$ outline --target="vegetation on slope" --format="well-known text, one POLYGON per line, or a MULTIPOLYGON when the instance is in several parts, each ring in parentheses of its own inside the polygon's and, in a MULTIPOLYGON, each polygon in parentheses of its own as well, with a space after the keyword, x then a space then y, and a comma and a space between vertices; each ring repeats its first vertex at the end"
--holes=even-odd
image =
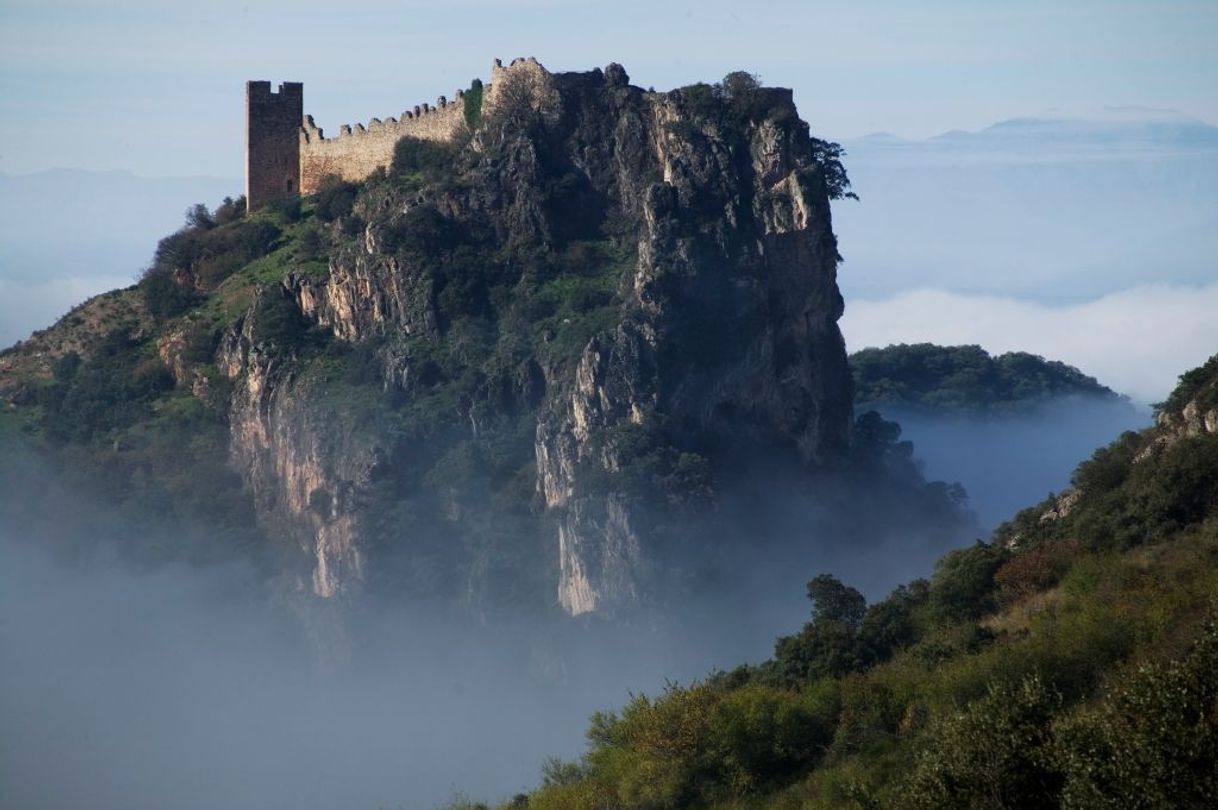
POLYGON ((940 346, 932 344, 902 344, 860 350, 850 356, 855 386, 855 402, 859 408, 900 408, 961 415, 1007 414, 1025 412, 1061 398, 1090 398, 1119 401, 1120 396, 1070 365, 1022 352, 991 356, 979 346, 940 346))
MULTIPOLYGON (((533 808, 799 808, 1208 807, 1218 801, 1218 514, 1218 434, 1163 440, 1157 429, 1125 436, 1078 467, 1073 492, 1027 510, 997 531, 993 540, 946 554, 929 580, 916 580, 869 607, 859 592, 825 574, 810 581, 811 619, 798 633, 778 640, 771 660, 633 699, 622 711, 594 715, 582 759, 546 764, 541 788, 506 805, 533 808)), ((1194 388, 1216 382, 1190 371, 1181 386, 1194 388)))

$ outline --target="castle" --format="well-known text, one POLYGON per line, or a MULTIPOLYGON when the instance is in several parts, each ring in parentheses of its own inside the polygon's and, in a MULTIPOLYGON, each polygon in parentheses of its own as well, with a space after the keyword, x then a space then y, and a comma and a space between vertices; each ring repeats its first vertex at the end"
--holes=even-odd
MULTIPOLYGON (((363 180, 379 167, 389 166, 397 140, 407 136, 432 141, 450 141, 467 129, 467 106, 473 116, 481 113, 484 107, 495 104, 495 89, 520 77, 531 87, 541 87, 550 74, 534 59, 514 59, 507 68, 497 58, 492 68, 492 82, 484 91, 467 94, 459 89, 451 100, 441 95, 434 106, 425 103, 386 119, 372 118, 368 125, 342 126, 337 137, 328 138, 303 111, 303 83, 283 82, 275 91, 269 81, 247 81, 246 90, 245 196, 248 210, 255 210, 271 200, 290 195, 315 193, 328 175, 347 180, 363 180)), ((482 86, 475 80, 473 89, 482 86)))

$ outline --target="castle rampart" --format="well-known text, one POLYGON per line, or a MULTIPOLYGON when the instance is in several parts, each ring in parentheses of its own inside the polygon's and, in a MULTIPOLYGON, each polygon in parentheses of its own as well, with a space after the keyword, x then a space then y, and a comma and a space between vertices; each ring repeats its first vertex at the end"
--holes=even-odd
POLYGON ((457 137, 466 126, 464 114, 464 92, 458 90, 453 101, 441 96, 435 106, 423 104, 402 113, 399 118, 373 119, 366 125, 343 125, 335 138, 325 138, 322 130, 316 126, 311 116, 306 118, 300 133, 299 157, 300 165, 300 190, 302 194, 315 193, 326 176, 332 175, 347 180, 361 180, 380 167, 388 167, 392 160, 395 145, 403 137, 408 136, 424 140, 448 142, 457 137))
MULTIPOLYGON (((441 95, 434 106, 424 103, 402 113, 398 118, 372 118, 367 124, 343 125, 336 137, 326 138, 311 116, 303 116, 303 84, 283 83, 272 93, 270 81, 249 81, 247 85, 246 164, 246 200, 250 211, 273 199, 292 194, 311 194, 319 190, 324 177, 333 176, 352 181, 363 180, 380 167, 389 167, 397 142, 403 137, 445 142, 454 140, 466 130, 464 91, 458 90, 451 99, 441 95)), ((482 108, 486 112, 508 100, 507 96, 526 98, 535 107, 545 106, 553 94, 549 73, 534 58, 519 58, 506 67, 497 58, 492 68, 492 82, 483 91, 482 108)))

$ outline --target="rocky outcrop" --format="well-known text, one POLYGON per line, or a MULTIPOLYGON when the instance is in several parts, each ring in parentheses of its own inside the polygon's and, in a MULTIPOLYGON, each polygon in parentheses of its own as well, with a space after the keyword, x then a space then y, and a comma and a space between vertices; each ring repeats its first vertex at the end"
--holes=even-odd
MULTIPOLYGON (((740 83, 729 89, 701 86, 660 94, 631 86, 620 65, 585 73, 551 74, 533 59, 496 67, 479 125, 460 152, 461 177, 425 188, 360 197, 360 236, 334 251, 326 279, 293 274, 263 295, 285 295, 309 321, 350 344, 382 339, 383 388, 409 390, 419 364, 403 340, 452 341, 438 303, 453 256, 400 246, 424 212, 510 272, 526 257, 574 243, 611 239, 631 260, 616 279, 612 323, 593 332, 569 360, 537 344, 506 383, 474 380, 453 406, 475 439, 523 416, 536 420, 532 464, 537 497, 557 565, 556 600, 567 613, 611 612, 644 601, 658 558, 647 494, 625 485, 639 453, 631 430, 662 436, 662 450, 698 470, 728 467, 770 451, 813 469, 840 459, 850 445, 851 385, 838 320, 842 312, 823 152, 795 111, 790 91, 740 83)), ((236 385, 231 411, 233 457, 254 492, 262 519, 309 552, 311 589, 328 597, 358 582, 367 565, 371 513, 387 506, 371 494, 370 479, 403 459, 374 428, 376 418, 354 419, 284 350, 257 340, 256 305, 225 337, 220 364, 236 385)), ((500 319, 512 304, 490 301, 500 319)), ((447 513, 469 512, 454 501, 447 513)))
MULTIPOLYGON (((374 426, 362 423, 344 403, 331 401, 322 385, 298 375, 295 366, 275 344, 256 340, 257 303, 228 333, 219 352, 219 367, 235 383, 230 406, 231 454, 252 494, 262 527, 271 537, 278 537, 300 549, 308 563, 298 574, 298 583, 321 597, 331 597, 360 583, 363 571, 361 496, 381 455, 374 426)), ((287 295, 287 288, 269 288, 260 295, 287 295)))
POLYGON ((1183 439, 1218 433, 1218 407, 1209 406, 1210 396, 1203 401, 1200 397, 1194 397, 1177 410, 1164 409, 1157 414, 1155 436, 1138 455, 1136 461, 1160 454, 1174 444, 1183 439))

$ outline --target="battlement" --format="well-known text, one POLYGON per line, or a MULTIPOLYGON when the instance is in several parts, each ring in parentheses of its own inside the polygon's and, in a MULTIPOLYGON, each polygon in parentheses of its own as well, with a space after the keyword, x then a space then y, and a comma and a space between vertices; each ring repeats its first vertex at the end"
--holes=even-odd
POLYGON ((276 91, 271 90, 271 81, 247 81, 247 99, 254 102, 279 103, 291 104, 296 99, 303 100, 303 84, 298 82, 287 82, 281 83, 276 91))
MULTIPOLYGON (((284 82, 273 92, 270 81, 248 81, 247 86, 246 195, 250 211, 284 194, 315 194, 325 176, 334 176, 353 181, 363 180, 380 167, 389 167, 396 144, 403 136, 442 142, 453 141, 466 131, 464 90, 457 90, 451 97, 439 96, 435 104, 421 103, 395 117, 371 118, 367 123, 343 124, 336 135, 328 138, 312 117, 303 115, 303 83, 284 82)), ((513 59, 506 68, 500 59, 493 60, 491 83, 483 89, 482 108, 485 112, 503 101, 503 88, 513 87, 513 96, 521 96, 540 108, 554 96, 550 75, 534 57, 513 59)))
MULTIPOLYGON (((402 126, 429 116, 443 115, 456 111, 463 116, 465 90, 457 89, 451 101, 445 96, 439 96, 434 106, 428 103, 422 103, 402 112, 398 117, 390 116, 384 119, 372 117, 366 125, 361 123, 340 125, 338 136, 326 139, 323 128, 317 126, 312 115, 305 115, 301 135, 303 142, 312 143, 337 140, 347 136, 358 137, 386 129, 400 130, 402 126)), ((413 134, 404 131, 404 135, 413 134)))
POLYGON ((344 124, 339 128, 337 136, 328 138, 310 115, 306 116, 299 132, 300 168, 300 189, 303 194, 315 193, 326 176, 333 176, 355 181, 364 179, 379 167, 388 167, 392 160, 394 149, 400 138, 408 136, 425 140, 446 142, 454 140, 466 129, 464 110, 464 91, 457 90, 452 101, 441 95, 434 106, 424 103, 402 112, 399 117, 373 118, 366 123, 344 124))

